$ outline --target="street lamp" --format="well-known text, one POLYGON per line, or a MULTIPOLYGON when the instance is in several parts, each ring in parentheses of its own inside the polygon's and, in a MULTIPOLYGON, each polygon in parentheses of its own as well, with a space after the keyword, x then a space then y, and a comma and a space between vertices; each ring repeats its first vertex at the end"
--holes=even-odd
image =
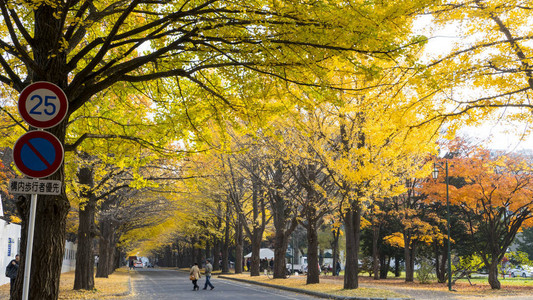
MULTIPOLYGON (((448 162, 449 161, 445 160, 445 171, 446 193, 447 216, 447 249, 448 271, 448 287, 449 291, 452 291, 452 283, 451 278, 452 280, 451 257, 450 234, 450 215, 449 192, 449 185, 448 166, 448 162)), ((434 162, 434 168, 432 174, 433 180, 438 178, 439 171, 437 167, 441 167, 443 166, 434 162)))

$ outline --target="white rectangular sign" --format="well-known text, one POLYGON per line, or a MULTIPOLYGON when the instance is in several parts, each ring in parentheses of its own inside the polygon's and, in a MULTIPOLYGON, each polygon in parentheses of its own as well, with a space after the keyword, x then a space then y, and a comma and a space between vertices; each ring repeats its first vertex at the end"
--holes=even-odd
POLYGON ((59 195, 61 192, 61 186, 62 182, 58 180, 48 180, 26 179, 10 179, 8 189, 11 194, 28 194, 51 195, 59 195))

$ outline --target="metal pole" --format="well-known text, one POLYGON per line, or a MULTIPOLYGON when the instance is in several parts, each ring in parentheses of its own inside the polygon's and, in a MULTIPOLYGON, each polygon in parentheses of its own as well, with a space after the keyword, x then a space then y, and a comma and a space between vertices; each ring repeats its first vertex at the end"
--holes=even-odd
POLYGON ((449 161, 445 160, 446 183, 446 189, 447 211, 447 236, 448 234, 447 243, 447 248, 448 270, 448 285, 449 291, 452 291, 452 278, 451 259, 451 255, 450 234, 450 213, 449 192, 449 185, 448 166, 448 162, 449 161))
POLYGON ((25 259, 24 279, 23 284, 23 290, 22 299, 26 300, 28 299, 30 279, 31 267, 32 258, 33 240, 34 235, 35 219, 37 203, 37 194, 31 194, 31 200, 29 218, 28 232, 25 259))
POLYGON ((294 240, 294 235, 292 238, 292 258, 291 273, 295 272, 294 271, 294 265, 295 255, 294 240))

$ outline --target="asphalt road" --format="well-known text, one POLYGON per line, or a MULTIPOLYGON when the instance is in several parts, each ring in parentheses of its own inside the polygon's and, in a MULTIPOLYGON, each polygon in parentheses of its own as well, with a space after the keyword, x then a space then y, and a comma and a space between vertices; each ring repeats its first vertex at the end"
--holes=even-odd
POLYGON ((275 299, 288 299, 297 300, 320 299, 315 297, 264 287, 211 277, 211 282, 216 287, 212 290, 202 290, 205 280, 203 276, 198 283, 200 287, 199 291, 192 291, 193 285, 189 279, 188 273, 179 271, 155 269, 137 269, 131 276, 132 289, 132 293, 128 300, 148 300, 155 299, 160 300, 193 299, 197 300, 202 299, 229 299, 233 300, 244 299, 248 300, 275 299))

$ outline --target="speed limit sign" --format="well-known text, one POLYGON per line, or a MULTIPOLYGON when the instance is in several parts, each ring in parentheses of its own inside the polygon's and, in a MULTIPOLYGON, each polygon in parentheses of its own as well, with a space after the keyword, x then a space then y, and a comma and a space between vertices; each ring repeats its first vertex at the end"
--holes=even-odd
POLYGON ((68 100, 63 90, 53 83, 41 81, 42 82, 36 82, 28 86, 21 92, 18 103, 18 109, 22 119, 32 126, 44 129, 53 127, 60 123, 66 116, 68 109, 68 100))

